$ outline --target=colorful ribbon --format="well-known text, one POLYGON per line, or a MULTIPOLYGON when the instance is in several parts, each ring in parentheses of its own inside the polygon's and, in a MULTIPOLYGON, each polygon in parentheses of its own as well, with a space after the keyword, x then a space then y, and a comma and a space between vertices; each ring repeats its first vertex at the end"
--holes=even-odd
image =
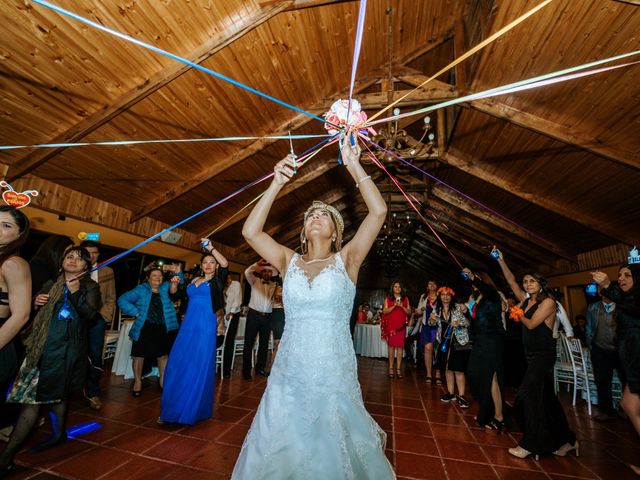
POLYGON ((545 1, 528 11, 523 15, 519 17, 462 55, 423 82, 422 84, 415 88, 375 114, 370 119, 370 123, 384 112, 403 100, 408 96, 419 90, 425 85, 442 74, 446 72, 494 41, 525 20, 549 4, 552 0, 545 0, 545 1))
POLYGON ((214 137, 208 138, 174 139, 133 140, 94 142, 60 143, 25 145, 10 145, 0 146, 0 150, 9 150, 39 148, 65 148, 87 146, 120 146, 144 144, 175 143, 223 142, 238 141, 251 141, 269 139, 275 140, 292 139, 298 140, 305 139, 325 138, 330 136, 330 134, 309 134, 307 135, 296 135, 248 136, 214 137))

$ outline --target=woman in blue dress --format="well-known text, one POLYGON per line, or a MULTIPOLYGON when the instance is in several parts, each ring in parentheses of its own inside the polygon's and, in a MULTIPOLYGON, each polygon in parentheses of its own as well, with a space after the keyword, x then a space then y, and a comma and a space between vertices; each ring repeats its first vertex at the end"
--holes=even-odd
POLYGON ((193 280, 187 288, 189 301, 186 314, 170 354, 165 373, 164 387, 162 396, 160 422, 176 423, 194 425, 197 421, 212 417, 215 374, 216 336, 220 329, 224 329, 224 308, 223 291, 228 271, 228 263, 225 257, 207 242, 206 250, 201 259, 201 275, 193 280))

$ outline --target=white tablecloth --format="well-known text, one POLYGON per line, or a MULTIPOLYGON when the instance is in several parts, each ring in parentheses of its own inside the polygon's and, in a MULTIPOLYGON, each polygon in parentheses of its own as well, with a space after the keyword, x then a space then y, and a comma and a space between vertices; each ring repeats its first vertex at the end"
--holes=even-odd
POLYGON ((381 339, 381 329, 380 325, 360 324, 356 324, 354 335, 354 347, 356 354, 367 357, 387 357, 388 355, 387 343, 381 339))
MULTIPOLYGON (((123 320, 119 333, 119 336, 112 368, 112 373, 119 375, 124 375, 125 380, 134 378, 132 366, 132 360, 131 356, 132 342, 128 336, 133 324, 133 320, 123 320)), ((159 374, 157 367, 153 367, 150 373, 145 376, 158 376, 159 374)))

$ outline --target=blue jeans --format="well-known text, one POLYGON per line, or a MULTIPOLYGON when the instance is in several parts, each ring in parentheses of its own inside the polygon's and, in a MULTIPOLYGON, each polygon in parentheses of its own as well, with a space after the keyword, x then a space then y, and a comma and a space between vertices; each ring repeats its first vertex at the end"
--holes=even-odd
POLYGON ((92 327, 88 329, 88 352, 89 362, 85 392, 86 397, 94 397, 99 396, 100 392, 99 384, 102 373, 102 355, 106 323, 101 316, 92 327))

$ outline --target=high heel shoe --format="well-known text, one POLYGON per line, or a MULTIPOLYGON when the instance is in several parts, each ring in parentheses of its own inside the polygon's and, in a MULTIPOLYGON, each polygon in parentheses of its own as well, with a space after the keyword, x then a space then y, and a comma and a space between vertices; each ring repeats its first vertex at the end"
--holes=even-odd
POLYGON ((396 372, 396 378, 399 379, 403 379, 403 375, 401 369, 397 369, 396 372))
POLYGON ((394 371, 393 369, 389 369, 388 376, 389 379, 394 379, 395 377, 394 371))
POLYGON ((569 452, 574 451, 575 451, 575 456, 579 458, 579 442, 576 440, 573 444, 567 443, 562 446, 557 450, 553 452, 554 455, 562 457, 566 456, 569 452))
POLYGON ((519 458, 524 459, 532 455, 534 455, 534 456, 537 461, 539 459, 539 455, 535 453, 535 455, 531 452, 519 446, 516 447, 508 449, 509 454, 519 458))

